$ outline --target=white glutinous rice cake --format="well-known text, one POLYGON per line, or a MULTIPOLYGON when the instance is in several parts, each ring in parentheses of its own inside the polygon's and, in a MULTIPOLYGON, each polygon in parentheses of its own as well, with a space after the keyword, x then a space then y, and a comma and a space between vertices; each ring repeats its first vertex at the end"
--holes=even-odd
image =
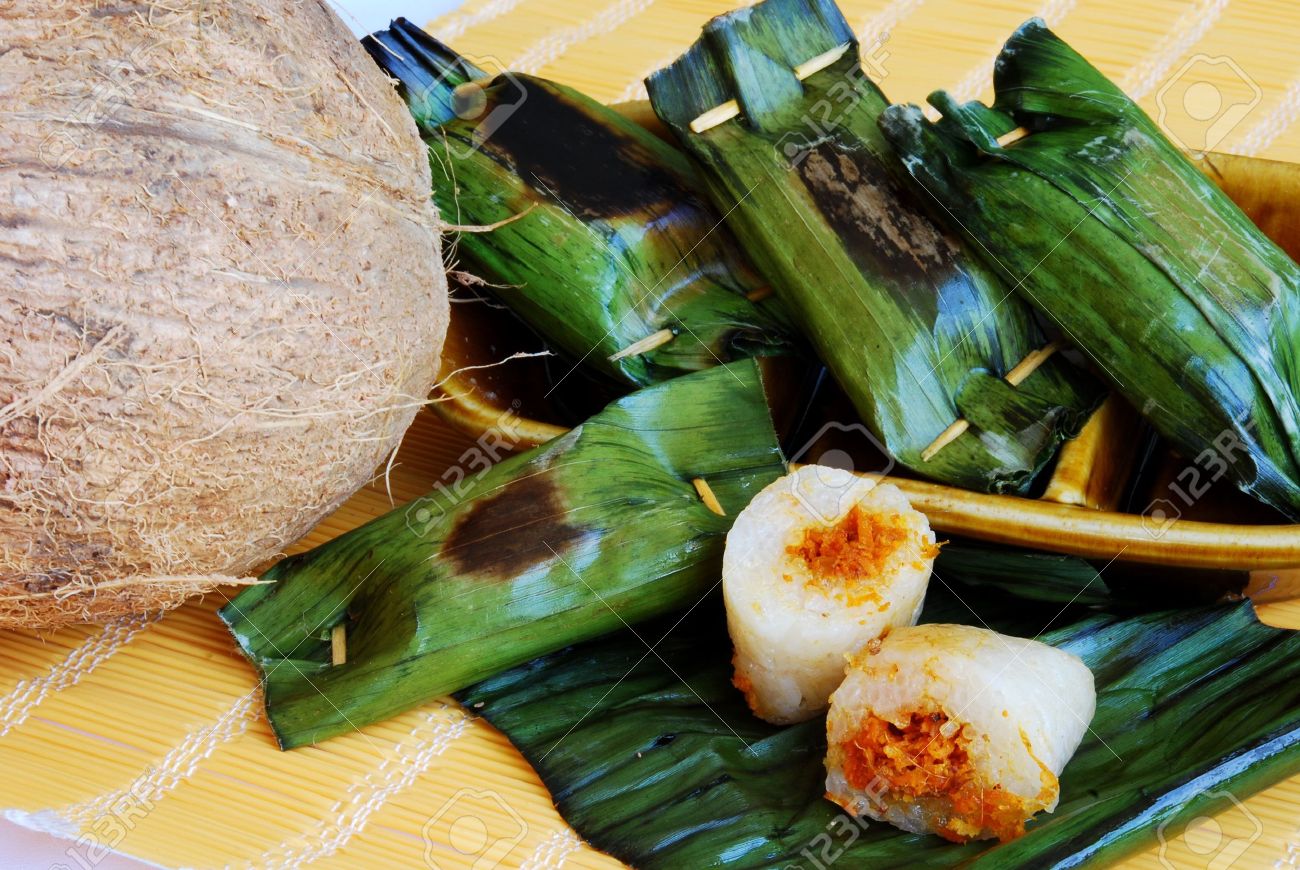
POLYGON ((1095 712, 1094 675, 1077 656, 1042 643, 969 626, 930 624, 896 629, 852 657, 847 676, 832 696, 828 719, 827 796, 855 815, 865 815, 915 833, 932 832, 957 842, 994 837, 1004 841, 1023 835, 1025 822, 1038 812, 1055 810, 1059 795, 1058 776, 1077 748, 1095 712))
POLYGON ((805 720, 825 710, 831 694, 844 678, 846 657, 891 628, 915 624, 922 606, 937 547, 925 516, 911 508, 906 496, 896 487, 825 466, 806 466, 766 486, 738 516, 727 538, 723 567, 723 586, 730 635, 734 645, 735 682, 756 715, 778 725, 805 720))

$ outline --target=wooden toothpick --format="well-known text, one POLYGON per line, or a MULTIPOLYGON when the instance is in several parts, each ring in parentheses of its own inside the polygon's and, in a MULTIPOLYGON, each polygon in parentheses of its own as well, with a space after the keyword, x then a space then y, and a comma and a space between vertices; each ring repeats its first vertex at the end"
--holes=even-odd
MULTIPOLYGON (((740 108, 737 100, 733 99, 725 102, 704 112, 690 122, 690 129, 696 133, 701 133, 740 115, 740 108)), ((832 65, 849 50, 851 43, 845 43, 793 67, 793 73, 799 81, 803 81, 820 71, 832 65)))
MULTIPOLYGON (((1013 387, 1018 386, 1059 349, 1059 342, 1051 342, 1042 348, 1031 352, 1004 376, 1004 380, 1013 387)), ((958 419, 951 424, 922 451, 921 458, 923 462, 927 462, 969 429, 970 423, 964 419, 958 419)))
POLYGON ((706 111, 691 121, 690 128, 694 133, 702 133, 740 115, 739 104, 733 99, 706 111))
POLYGON ((332 628, 330 636, 331 644, 331 662, 333 666, 345 665, 347 658, 346 635, 346 625, 341 623, 336 625, 332 628))
POLYGON ((672 329, 664 328, 631 344, 608 357, 609 361, 615 362, 625 358, 649 352, 669 342, 676 336, 672 329))
POLYGON ((1030 132, 1027 128, 1019 127, 997 138, 996 141, 999 146, 1004 147, 1017 141, 1029 135, 1030 132))
POLYGON ((969 422, 964 419, 958 419, 951 424, 922 451, 921 457, 923 462, 928 462, 944 448, 969 429, 969 422))
POLYGON ((1052 342, 1042 348, 1033 352, 1028 355, 1010 371, 1006 374, 1004 379, 1012 386, 1018 386, 1050 357, 1059 350, 1060 346, 1058 342, 1052 342))
POLYGON ((694 478, 692 483, 697 493, 706 507, 714 513, 720 516, 726 516, 726 513, 706 480, 702 478, 694 478))

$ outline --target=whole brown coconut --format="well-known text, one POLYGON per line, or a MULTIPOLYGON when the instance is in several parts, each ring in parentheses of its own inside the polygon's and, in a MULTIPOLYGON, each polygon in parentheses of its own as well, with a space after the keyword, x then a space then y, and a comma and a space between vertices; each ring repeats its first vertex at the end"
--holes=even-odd
POLYGON ((449 314, 426 154, 407 111, 363 49, 320 0, 93 2, 9 1, 0 11, 0 626, 44 627, 169 606, 226 578, 242 576, 298 538, 363 484, 399 441, 431 386, 449 314))

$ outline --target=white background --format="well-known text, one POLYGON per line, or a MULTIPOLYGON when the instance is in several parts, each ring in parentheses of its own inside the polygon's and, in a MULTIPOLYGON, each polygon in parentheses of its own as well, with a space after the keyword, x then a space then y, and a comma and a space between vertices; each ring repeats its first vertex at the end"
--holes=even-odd
MULTIPOLYGON (((404 16, 421 25, 459 6, 462 0, 328 0, 346 23, 359 35, 387 26, 391 19, 404 16)), ((64 853, 72 843, 29 831, 0 818, 0 870, 49 870, 60 863, 74 870, 79 870, 79 865, 64 853)), ((147 866, 125 858, 111 857, 96 865, 95 870, 137 870, 147 866)))
POLYGON ((391 19, 403 16, 420 25, 461 5, 462 0, 328 0, 340 16, 359 36, 387 26, 391 19))

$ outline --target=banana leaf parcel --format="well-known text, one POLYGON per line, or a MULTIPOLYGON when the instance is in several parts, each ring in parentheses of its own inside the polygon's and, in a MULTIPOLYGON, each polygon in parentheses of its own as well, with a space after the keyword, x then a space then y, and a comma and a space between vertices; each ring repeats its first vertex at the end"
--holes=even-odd
POLYGON ((1036 19, 1010 37, 995 66, 996 98, 991 108, 976 102, 958 105, 942 91, 929 97, 943 119, 931 124, 917 107, 892 107, 881 124, 918 185, 944 205, 954 228, 978 240, 990 264, 1007 270, 1020 293, 1089 354, 1096 366, 1194 466, 1193 491, 1222 475, 1291 517, 1300 517, 1300 365, 1300 269, 1164 136, 1157 125, 1110 81, 1036 19), (998 143, 1019 127, 1029 133, 1013 142, 998 143))
POLYGON ((748 253, 790 310, 873 434, 898 461, 927 477, 979 491, 1022 491, 1063 440, 1073 435, 1099 400, 1099 387, 1057 355, 1050 358, 1016 387, 1008 379, 1018 364, 1047 345, 1030 311, 999 278, 938 225, 906 188, 905 178, 876 124, 888 101, 861 69, 856 38, 831 0, 767 0, 759 5, 717 17, 705 27, 704 36, 675 62, 647 80, 654 109, 702 164, 708 188, 748 253), (970 427, 935 454, 932 447, 961 419, 970 427), (731 100, 736 116, 702 129, 731 100))
POLYGON ((251 587, 222 609, 221 616, 263 677, 268 717, 283 749, 318 741, 385 718, 555 649, 695 604, 717 584, 726 533, 736 513, 784 470, 756 361, 746 360, 658 384, 620 399, 569 433, 474 475, 468 468, 463 479, 306 553, 286 559, 267 572, 268 584, 251 587), (692 481, 703 479, 728 515, 719 515, 706 506, 692 481), (335 665, 332 643, 339 625, 346 634, 346 662, 335 665))
POLYGON ((629 384, 642 385, 740 357, 778 352, 786 346, 788 333, 774 298, 754 302, 764 285, 738 255, 735 243, 707 202, 696 191, 693 170, 684 155, 649 132, 572 89, 532 76, 504 72, 493 76, 402 19, 363 41, 375 61, 397 81, 430 152, 434 196, 444 220, 459 225, 497 226, 492 231, 463 233, 456 246, 464 264, 492 285, 509 308, 565 353, 629 384), (638 353, 618 355, 648 339, 651 346, 638 353))

